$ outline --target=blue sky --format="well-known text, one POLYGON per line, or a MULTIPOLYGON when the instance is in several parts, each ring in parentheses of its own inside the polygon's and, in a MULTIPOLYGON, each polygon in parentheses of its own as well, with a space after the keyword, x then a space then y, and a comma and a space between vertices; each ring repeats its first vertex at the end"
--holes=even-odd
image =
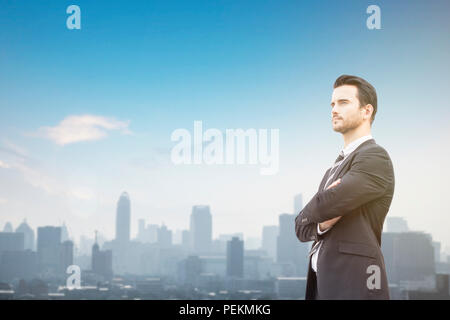
POLYGON ((448 193, 448 170, 440 170, 450 159, 446 146, 449 137, 448 120, 450 111, 447 93, 449 86, 449 2, 437 1, 156 1, 1 1, 0 7, 0 165, 0 223, 11 221, 16 226, 25 216, 33 227, 65 221, 76 235, 101 230, 106 236, 113 237, 116 202, 122 191, 128 190, 132 203, 132 234, 137 229, 137 218, 146 218, 149 223, 165 223, 172 229, 188 228, 191 205, 210 204, 214 223, 213 234, 238 232, 259 237, 263 225, 276 224, 280 213, 291 212, 294 193, 304 193, 305 203, 314 194, 322 176, 342 146, 341 136, 331 130, 329 101, 334 80, 342 73, 361 75, 376 87, 379 95, 379 108, 373 129, 374 138, 391 153, 396 171, 396 191, 390 214, 407 218, 411 228, 431 232, 436 239, 450 246, 448 231, 450 206, 443 201, 448 193), (205 128, 280 128, 280 170, 276 176, 259 176, 259 169, 249 166, 174 166, 170 162, 171 134, 177 127, 192 130, 194 120, 202 120, 205 128), (60 145, 42 135, 46 128, 54 128, 70 116, 92 115, 117 124, 100 139, 60 145), (68 30, 66 9, 71 3, 81 7, 81 30, 68 30), (381 30, 368 30, 366 9, 372 3, 381 7, 381 30), (235 231, 236 221, 245 227, 235 231), (426 209, 428 219, 422 219, 426 209))

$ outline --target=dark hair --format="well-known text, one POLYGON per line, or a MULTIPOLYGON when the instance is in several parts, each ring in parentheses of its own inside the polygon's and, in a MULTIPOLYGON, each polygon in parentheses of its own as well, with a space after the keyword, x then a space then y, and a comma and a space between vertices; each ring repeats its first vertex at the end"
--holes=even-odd
POLYGON ((357 87, 357 97, 360 103, 360 106, 364 106, 370 103, 373 107, 373 112, 371 118, 371 125, 374 120, 377 109, 377 96, 375 88, 371 84, 365 80, 359 77, 351 75, 342 75, 337 78, 334 84, 334 88, 336 88, 345 85, 353 85, 357 87))

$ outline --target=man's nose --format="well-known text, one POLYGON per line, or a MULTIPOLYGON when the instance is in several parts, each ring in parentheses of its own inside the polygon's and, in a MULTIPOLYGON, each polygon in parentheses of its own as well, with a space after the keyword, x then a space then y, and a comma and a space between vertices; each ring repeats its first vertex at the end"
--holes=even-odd
POLYGON ((331 111, 332 115, 333 116, 339 115, 338 114, 336 110, 335 107, 332 107, 332 113, 331 111))

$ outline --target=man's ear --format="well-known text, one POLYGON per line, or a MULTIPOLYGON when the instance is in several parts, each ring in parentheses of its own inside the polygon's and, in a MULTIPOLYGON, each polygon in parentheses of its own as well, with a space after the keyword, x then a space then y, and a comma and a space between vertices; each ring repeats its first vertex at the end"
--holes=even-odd
POLYGON ((365 105, 363 108, 362 107, 364 114, 364 119, 369 119, 370 121, 373 112, 374 110, 373 106, 370 104, 365 105))

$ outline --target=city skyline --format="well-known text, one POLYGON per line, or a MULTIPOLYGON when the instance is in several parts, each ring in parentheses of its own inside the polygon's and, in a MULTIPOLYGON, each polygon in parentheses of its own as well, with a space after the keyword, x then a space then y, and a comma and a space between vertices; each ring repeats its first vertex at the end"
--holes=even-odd
POLYGON ((97 229, 110 240, 115 236, 116 200, 125 189, 131 196, 131 235, 136 235, 139 218, 180 231, 189 227, 189 215, 194 205, 209 205, 213 219, 212 236, 237 232, 253 237, 261 235, 263 226, 277 224, 279 213, 293 213, 292 197, 302 192, 304 205, 313 197, 324 172, 333 162, 343 145, 342 137, 331 129, 329 104, 334 80, 343 73, 359 75, 374 85, 379 95, 379 106, 372 133, 376 142, 387 150, 393 162, 396 184, 389 216, 401 216, 407 219, 411 228, 428 232, 447 249, 450 245, 450 205, 445 199, 450 190, 450 172, 444 169, 450 161, 450 150, 444 147, 450 136, 447 89, 450 85, 448 52, 449 2, 445 0, 396 2, 379 0, 383 25, 379 31, 366 28, 367 3, 352 1, 331 2, 326 5, 312 2, 287 1, 281 6, 274 2, 187 3, 183 2, 138 1, 132 5, 125 1, 80 1, 76 3, 81 9, 82 26, 81 30, 69 30, 66 25, 68 2, 3 2, 0 11, 0 168, 0 227, 9 221, 16 227, 26 218, 30 226, 67 224, 76 239, 86 234, 90 239, 97 229), (204 129, 279 129, 279 172, 271 176, 260 176, 260 165, 174 165, 170 158, 173 131, 184 127, 193 133, 194 121, 202 121, 204 129))
MULTIPOLYGON (((146 224, 144 220, 139 219, 139 235, 133 239, 128 238, 129 224, 123 222, 129 218, 130 200, 128 193, 123 192, 117 202, 117 215, 116 222, 118 233, 114 239, 108 240, 103 238, 100 245, 98 231, 95 232, 95 240, 88 244, 88 251, 81 251, 74 241, 70 240, 66 224, 59 226, 41 226, 37 228, 36 247, 28 247, 34 238, 34 230, 24 221, 15 231, 11 223, 7 223, 0 236, 0 297, 8 299, 177 299, 201 297, 209 299, 239 297, 243 299, 304 299, 308 261, 309 244, 300 242, 296 235, 289 231, 297 215, 284 213, 278 216, 278 225, 262 227, 262 239, 253 243, 251 248, 246 246, 247 241, 242 233, 224 234, 212 240, 212 218, 209 206, 193 205, 189 230, 183 230, 181 242, 174 243, 172 231, 165 225, 146 224)), ((432 235, 410 229, 406 220, 400 217, 391 217, 386 220, 386 229, 382 234, 381 248, 388 273, 390 298, 395 300, 422 299, 449 299, 450 254, 441 251, 441 244, 433 239, 432 235)), ((301 194, 294 197, 294 205, 301 210, 301 194)))
MULTIPOLYGON (((211 222, 211 240, 218 240, 225 236, 238 234, 242 234, 244 240, 250 240, 250 246, 255 249, 263 246, 264 230, 266 227, 279 226, 279 221, 277 224, 265 225, 260 225, 260 233, 256 235, 249 235, 240 230, 234 230, 230 232, 217 232, 213 234, 214 228, 212 224, 213 218, 208 205, 193 205, 191 209, 191 219, 186 221, 187 227, 174 229, 163 222, 159 224, 142 218, 135 219, 133 224, 131 214, 131 200, 127 191, 123 191, 116 203, 117 206, 113 218, 115 222, 115 234, 109 236, 101 230, 93 229, 96 239, 99 232, 104 242, 112 240, 126 241, 141 241, 139 230, 141 223, 145 229, 149 226, 156 226, 155 232, 161 228, 165 228, 171 231, 171 241, 175 244, 181 244, 183 240, 182 232, 191 230, 195 224, 193 225, 192 215, 197 210, 206 210, 210 216, 211 222), (136 225, 135 232, 131 234, 131 229, 134 224, 136 225), (119 213, 129 215, 126 217, 119 217, 119 213), (122 235, 121 240, 117 239, 120 232, 122 235), (259 247, 255 245, 255 241, 259 242, 259 247), (125 226, 123 226, 124 220, 130 220, 125 222, 125 226), (124 213, 123 209, 125 204, 126 208, 124 213)), ((2 223, 0 219, 0 232, 24 232, 24 227, 27 232, 29 227, 32 231, 44 226, 43 224, 32 228, 25 217, 22 222, 16 227, 9 221, 5 221, 2 228, 2 223)), ((75 234, 70 233, 71 237, 67 237, 68 231, 67 222, 63 221, 59 226, 63 228, 62 233, 66 235, 61 237, 63 240, 68 239, 74 242, 77 248, 80 249, 80 242, 88 240, 93 240, 92 234, 75 234)), ((383 233, 390 232, 388 222, 390 220, 392 230, 394 225, 399 224, 398 229, 410 230, 406 220, 401 216, 390 216, 389 213, 386 217, 383 228, 383 233)), ((303 196, 301 193, 294 195, 293 200, 294 212, 290 212, 281 213, 276 216, 278 221, 281 215, 296 215, 295 210, 303 208, 303 196)), ((450 255, 450 247, 435 238, 430 231, 413 229, 416 232, 422 232, 431 235, 435 241, 441 243, 442 255, 450 255)), ((38 240, 27 238, 25 243, 25 247, 30 247, 30 243, 34 243, 38 240)), ((57 227, 58 223, 45 226, 57 227)), ((203 246, 205 239, 199 241, 203 246)), ((248 247, 247 241, 244 241, 248 247)))
MULTIPOLYGON (((108 238, 99 230, 94 231, 95 236, 91 238, 90 235, 82 234, 77 238, 69 235, 67 226, 65 222, 60 225, 52 225, 31 227, 25 219, 19 226, 15 227, 9 221, 4 224, 3 229, 0 223, 0 232, 21 233, 25 234, 23 248, 33 250, 34 245, 37 241, 34 231, 46 227, 52 228, 61 227, 61 241, 69 240, 73 242, 76 248, 76 255, 82 255, 87 253, 82 250, 83 242, 94 240, 93 244, 99 244, 97 239, 99 233, 103 243, 110 241, 116 241, 123 243, 134 241, 145 243, 156 243, 160 241, 158 233, 163 229, 163 232, 170 232, 170 245, 177 245, 184 244, 185 238, 184 232, 194 231, 196 224, 200 223, 201 229, 210 228, 210 232, 214 229, 212 226, 213 217, 211 215, 209 206, 205 205, 193 205, 191 213, 190 224, 187 228, 175 230, 163 223, 159 224, 152 223, 143 219, 138 219, 136 222, 141 229, 137 231, 135 235, 131 235, 126 239, 121 238, 119 239, 115 236, 108 238), (205 217, 200 216, 196 218, 192 215, 196 212, 209 215, 210 222, 200 222, 205 217), (148 232, 148 227, 152 227, 153 236, 143 234, 143 232, 148 232), (195 222, 197 218, 199 222, 195 222)), ((216 235, 202 235, 197 241, 189 237, 189 245, 194 252, 202 253, 200 252, 208 253, 211 249, 207 248, 213 244, 208 242, 208 238, 212 241, 223 241, 224 237, 233 237, 239 234, 241 239, 245 245, 245 250, 255 250, 262 249, 266 250, 268 255, 275 257, 276 248, 273 248, 274 252, 271 252, 270 244, 264 243, 264 237, 267 237, 266 228, 276 228, 276 233, 272 237, 277 237, 281 234, 286 235, 289 228, 287 223, 281 223, 282 216, 296 216, 296 213, 281 213, 277 216, 279 221, 276 225, 262 225, 258 236, 247 235, 243 232, 236 231, 228 233, 220 233, 216 235), (283 225, 283 231, 279 231, 280 225, 283 225)), ((433 243, 439 243, 439 250, 434 253, 438 253, 437 261, 445 261, 447 255, 450 260, 450 249, 434 238, 432 233, 428 231, 411 229, 404 217, 396 216, 391 217, 387 216, 383 228, 383 234, 392 233, 408 232, 421 233, 428 235, 433 239, 433 243)), ((123 208, 123 201, 126 196, 127 206, 130 206, 130 199, 128 194, 125 190, 121 195, 117 203, 116 218, 116 231, 124 220, 118 219, 119 208, 123 208)), ((302 209, 302 194, 297 194, 294 198, 294 207, 298 206, 302 209)), ((288 246, 294 247, 298 245, 297 239, 288 246)), ((303 261, 297 261, 299 268, 303 268, 303 261)), ((127 229, 122 226, 121 234, 127 233, 127 229)), ((310 243, 300 246, 306 248, 310 243)), ((130 229, 132 225, 128 225, 130 229)), ((303 255, 307 255, 305 251, 303 255)), ((281 259, 279 255, 277 259, 281 259)))

